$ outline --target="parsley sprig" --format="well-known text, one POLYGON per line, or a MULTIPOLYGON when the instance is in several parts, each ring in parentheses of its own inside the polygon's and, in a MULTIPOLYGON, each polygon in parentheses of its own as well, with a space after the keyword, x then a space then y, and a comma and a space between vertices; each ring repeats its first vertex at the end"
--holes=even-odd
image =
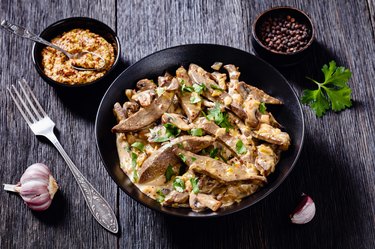
POLYGON ((211 109, 208 110, 208 115, 206 115, 206 119, 207 118, 210 120, 212 120, 218 125, 222 128, 226 128, 226 131, 233 127, 232 126, 229 121, 228 118, 228 114, 225 112, 221 110, 220 105, 221 104, 215 103, 215 106, 211 109))
POLYGON ((350 70, 343 67, 337 67, 335 61, 331 61, 328 66, 325 64, 322 69, 325 78, 323 82, 318 82, 314 79, 308 78, 309 79, 318 85, 318 89, 314 90, 308 89, 304 90, 302 94, 301 101, 302 103, 310 106, 318 117, 322 117, 326 112, 327 110, 331 109, 336 112, 343 110, 352 106, 351 95, 352 90, 350 88, 347 83, 351 76, 350 70))

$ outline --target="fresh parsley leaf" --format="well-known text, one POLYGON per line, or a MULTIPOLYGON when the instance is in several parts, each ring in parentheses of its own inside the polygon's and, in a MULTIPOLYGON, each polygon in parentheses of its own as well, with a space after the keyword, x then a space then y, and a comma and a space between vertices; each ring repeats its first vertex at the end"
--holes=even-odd
POLYGON ((198 194, 199 192, 199 183, 198 185, 199 180, 196 176, 195 178, 190 178, 190 182, 192 186, 193 189, 192 190, 194 194, 198 194))
POLYGON ((223 128, 227 128, 226 129, 228 132, 229 128, 232 128, 232 126, 229 121, 228 119, 228 115, 226 112, 222 111, 221 112, 220 104, 216 103, 215 102, 215 106, 212 108, 208 110, 208 114, 207 117, 209 120, 213 120, 216 124, 223 128))
POLYGON ((216 158, 218 154, 219 150, 219 149, 215 147, 216 148, 211 149, 209 152, 209 156, 212 158, 216 158))
POLYGON ((183 191, 184 193, 185 188, 185 184, 183 180, 181 178, 177 177, 173 182, 173 188, 177 191, 182 193, 183 191))
POLYGON ((173 137, 177 137, 180 134, 181 130, 173 124, 171 123, 167 123, 163 125, 166 129, 166 135, 170 137, 175 136, 173 137))
POLYGON ((175 175, 175 172, 173 170, 172 165, 169 164, 165 172, 166 182, 170 181, 173 175, 175 175))
POLYGON ((324 65, 322 69, 324 76, 324 82, 318 82, 314 79, 308 78, 316 84, 318 85, 318 89, 314 90, 308 89, 304 90, 301 97, 301 102, 309 106, 314 110, 315 114, 319 117, 323 116, 327 110, 331 109, 336 112, 343 110, 352 106, 351 95, 352 90, 350 88, 347 83, 351 76, 350 70, 343 67, 337 67, 335 61, 331 61, 328 65, 324 65))
POLYGON ((181 153, 178 154, 180 155, 178 155, 184 163, 185 163, 187 159, 185 155, 181 153))
POLYGON ((259 106, 259 112, 262 114, 266 114, 266 108, 267 110, 265 103, 263 102, 261 102, 259 106))
POLYGON ((188 86, 184 83, 182 83, 181 90, 183 92, 193 92, 194 90, 195 89, 191 86, 188 86))
POLYGON ((195 104, 201 102, 202 100, 199 96, 193 95, 190 97, 190 102, 191 104, 195 104))
POLYGON ((137 169, 133 169, 133 178, 134 182, 137 182, 139 178, 137 169))
POLYGON ((134 142, 131 146, 131 147, 136 148, 142 152, 144 151, 144 144, 142 142, 136 141, 138 142, 134 142))
POLYGON ((203 130, 200 128, 194 128, 190 130, 190 134, 193 136, 197 136, 199 137, 203 135, 203 130))
POLYGON ((178 148, 183 149, 185 148, 183 147, 182 143, 179 143, 177 144, 178 148))
POLYGON ((137 165, 137 153, 136 155, 133 151, 131 154, 131 158, 132 168, 135 169, 137 165))
POLYGON ((158 195, 156 199, 159 203, 162 203, 165 199, 165 195, 160 188, 159 191, 158 189, 156 193, 158 194, 158 195))
POLYGON ((216 85, 212 84, 211 83, 210 87, 215 90, 223 91, 225 90, 216 85))
POLYGON ((165 142, 171 139, 170 138, 169 136, 160 136, 162 137, 158 137, 151 140, 154 142, 159 142, 160 143, 165 142))
POLYGON ((131 154, 131 160, 133 172, 133 181, 136 182, 137 182, 139 177, 138 176, 137 167, 136 169, 137 165, 137 153, 136 155, 133 151, 131 154))
POLYGON ((239 154, 245 154, 247 151, 247 149, 243 143, 242 140, 238 140, 236 144, 236 152, 239 154))
POLYGON ((197 160, 197 158, 193 157, 191 157, 191 161, 193 162, 197 160))
POLYGON ((201 83, 202 84, 195 84, 197 83, 193 84, 194 93, 195 92, 199 94, 203 94, 201 93, 207 89, 205 84, 201 83))

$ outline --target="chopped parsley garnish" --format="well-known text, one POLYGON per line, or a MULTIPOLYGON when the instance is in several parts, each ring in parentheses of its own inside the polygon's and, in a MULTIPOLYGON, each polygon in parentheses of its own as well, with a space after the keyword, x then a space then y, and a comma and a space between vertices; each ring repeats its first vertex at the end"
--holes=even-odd
POLYGON ((200 83, 202 84, 195 84, 197 83, 193 84, 194 93, 195 92, 199 94, 203 94, 201 93, 207 89, 205 85, 206 84, 200 83))
POLYGON ((226 131, 233 127, 232 126, 229 121, 228 119, 228 115, 226 112, 222 111, 219 104, 215 102, 215 106, 211 109, 208 110, 208 113, 207 118, 210 120, 212 120, 218 125, 222 128, 226 128, 226 131))
POLYGON ((162 203, 165 199, 165 195, 160 188, 159 191, 158 189, 156 193, 158 194, 158 195, 156 199, 159 203, 162 203))
POLYGON ((137 142, 139 141, 135 142, 131 145, 131 147, 136 148, 142 152, 144 151, 144 144, 141 142, 137 142))
POLYGON ((216 85, 212 84, 211 83, 210 87, 215 90, 223 91, 225 90, 216 85))
POLYGON ((131 154, 131 161, 133 173, 133 181, 136 182, 138 181, 137 163, 137 153, 136 155, 133 151, 131 154))
POLYGON ((267 110, 265 103, 263 102, 261 102, 259 106, 259 112, 262 114, 266 114, 266 108, 267 110))
POLYGON ((191 86, 188 86, 184 83, 182 83, 181 90, 181 92, 193 92, 194 90, 195 89, 191 86))
POLYGON ((170 181, 173 175, 175 175, 175 171, 174 173, 172 166, 169 164, 165 172, 166 182, 170 181))
POLYGON ((181 178, 177 177, 177 179, 176 177, 173 183, 173 188, 177 191, 182 193, 183 191, 184 193, 185 188, 185 184, 183 180, 181 178))
POLYGON ((219 149, 215 147, 216 148, 211 149, 209 152, 209 156, 212 158, 216 158, 218 154, 219 150, 219 149))
POLYGON ((180 134, 181 130, 173 124, 171 123, 167 123, 163 125, 165 127, 166 131, 164 136, 160 136, 152 139, 153 142, 164 142, 170 140, 170 138, 176 137, 180 134))
POLYGON ((242 140, 238 140, 236 144, 236 152, 239 154, 245 154, 247 152, 247 148, 246 147, 243 143, 242 140))
POLYGON ((170 137, 172 136, 176 137, 180 134, 181 130, 173 124, 171 123, 167 123, 163 125, 166 129, 166 135, 170 137))
POLYGON ((185 155, 181 153, 178 154, 180 155, 178 155, 184 163, 185 163, 187 159, 185 155))
POLYGON ((178 148, 183 149, 184 149, 183 145, 180 143, 177 144, 178 148))
POLYGON ((194 194, 198 194, 199 192, 199 183, 198 185, 199 180, 196 176, 195 178, 190 178, 190 182, 192 186, 192 191, 194 194))
POLYGON ((200 102, 203 100, 197 95, 192 95, 190 98, 190 102, 191 104, 195 104, 200 102))
POLYGON ((137 182, 139 178, 137 169, 133 169, 133 178, 134 182, 137 182))
POLYGON ((197 158, 193 157, 191 157, 191 161, 193 162, 197 160, 197 158))
POLYGON ((203 135, 203 130, 200 128, 194 128, 190 130, 190 134, 193 136, 197 136, 199 137, 203 135))
POLYGON ((131 154, 131 161, 133 169, 136 168, 137 164, 137 153, 136 155, 133 151, 131 154))
POLYGON ((325 64, 322 69, 324 76, 324 82, 318 82, 314 79, 308 78, 318 86, 318 89, 314 90, 307 89, 303 91, 301 99, 302 103, 310 106, 315 112, 316 116, 321 117, 325 114, 327 110, 331 109, 336 112, 343 110, 352 106, 351 95, 352 91, 347 83, 351 76, 350 70, 343 67, 337 67, 335 61, 331 61, 328 66, 325 64))

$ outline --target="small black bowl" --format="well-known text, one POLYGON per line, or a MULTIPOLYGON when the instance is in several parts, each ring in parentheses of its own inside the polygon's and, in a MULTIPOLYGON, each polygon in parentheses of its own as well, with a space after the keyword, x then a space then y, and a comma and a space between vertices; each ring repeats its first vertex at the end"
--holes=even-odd
POLYGON ((73 17, 69 18, 63 19, 52 24, 45 29, 39 35, 46 40, 49 41, 65 32, 69 31, 76 28, 89 29, 90 31, 99 35, 109 42, 114 48, 115 55, 115 59, 113 64, 109 70, 105 73, 103 77, 88 83, 82 84, 77 84, 71 85, 63 83, 58 82, 50 78, 44 73, 42 63, 42 51, 46 46, 42 44, 38 43, 34 43, 32 54, 32 59, 36 69, 40 76, 48 83, 53 86, 61 88, 77 88, 88 86, 95 84, 104 80, 115 67, 119 60, 121 50, 119 41, 116 34, 110 27, 103 23, 97 20, 91 18, 85 17, 73 17))
POLYGON ((298 64, 300 62, 310 53, 315 34, 313 23, 311 19, 304 11, 291 7, 275 7, 265 11, 258 16, 253 23, 252 28, 252 43, 256 54, 267 61, 275 66, 282 67, 290 66, 298 64), (292 17, 301 24, 305 24, 309 31, 307 44, 302 48, 294 52, 279 52, 272 49, 262 43, 260 33, 260 29, 262 24, 269 18, 281 16, 286 16, 288 15, 292 17))

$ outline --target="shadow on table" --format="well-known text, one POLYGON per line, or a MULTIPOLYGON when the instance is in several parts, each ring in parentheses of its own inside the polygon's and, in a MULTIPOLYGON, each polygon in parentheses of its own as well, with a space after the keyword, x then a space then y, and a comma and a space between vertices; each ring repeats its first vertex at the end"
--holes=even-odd
POLYGON ((67 209, 66 201, 63 193, 59 189, 56 193, 50 207, 46 210, 41 212, 34 211, 32 212, 34 216, 38 218, 42 222, 52 226, 54 226, 62 222, 67 213, 66 209, 67 209))
POLYGON ((362 223, 367 221, 361 210, 360 193, 348 172, 343 170, 347 166, 334 161, 334 155, 326 154, 330 145, 326 143, 322 143, 317 146, 309 142, 315 140, 311 134, 306 134, 306 142, 301 157, 293 172, 277 190, 259 203, 241 212, 223 218, 200 220, 185 220, 172 217, 164 216, 164 222, 166 229, 171 235, 173 248, 304 248, 349 248, 357 243, 358 234, 364 234, 362 223), (310 223, 303 225, 295 225, 290 223, 288 215, 297 204, 302 192, 312 195, 317 207, 316 215, 310 223))
POLYGON ((56 88, 56 92, 60 99, 61 99, 65 106, 69 108, 71 112, 77 114, 85 119, 94 121, 95 119, 97 110, 99 106, 101 100, 105 92, 115 79, 129 66, 128 63, 120 59, 116 67, 110 74, 106 81, 105 81, 100 84, 95 84, 92 86, 83 87, 79 88, 62 88, 60 89, 56 88))

